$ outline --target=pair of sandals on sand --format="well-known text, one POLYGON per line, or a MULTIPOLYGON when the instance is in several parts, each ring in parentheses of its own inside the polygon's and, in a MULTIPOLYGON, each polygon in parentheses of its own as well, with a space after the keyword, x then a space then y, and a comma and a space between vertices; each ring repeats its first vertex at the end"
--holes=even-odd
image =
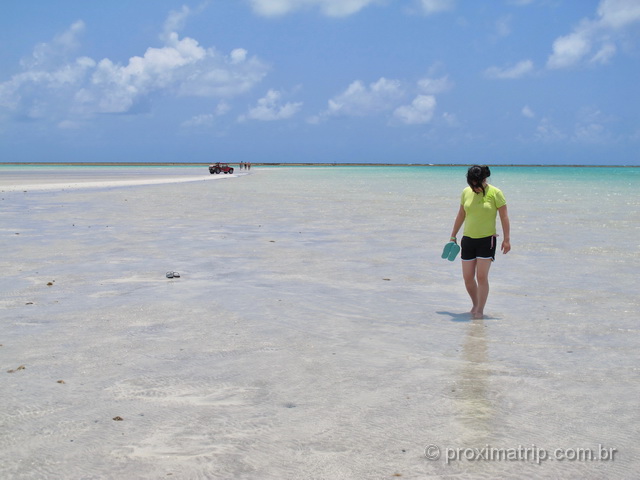
POLYGON ((450 261, 454 261, 460 251, 460 246, 455 242, 451 241, 445 245, 441 258, 446 259, 450 261))
POLYGON ((171 272, 167 272, 166 275, 167 278, 180 278, 180 274, 177 272, 169 271, 171 272))

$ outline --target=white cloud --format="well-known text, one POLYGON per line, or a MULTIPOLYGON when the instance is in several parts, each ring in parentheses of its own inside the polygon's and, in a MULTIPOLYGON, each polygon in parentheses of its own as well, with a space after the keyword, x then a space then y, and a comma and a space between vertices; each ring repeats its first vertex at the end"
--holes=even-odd
POLYGON ((547 118, 543 118, 540 122, 536 129, 535 138, 543 142, 553 142, 565 140, 568 136, 559 129, 547 118))
MULTIPOLYGON (((429 70, 428 76, 419 80, 413 89, 407 83, 400 80, 382 77, 376 81, 367 85, 360 80, 354 81, 341 93, 328 100, 328 108, 319 114, 306 120, 310 123, 316 124, 330 117, 361 117, 374 115, 384 112, 391 112, 391 117, 394 121, 408 125, 429 123, 433 118, 437 104, 436 95, 448 91, 453 87, 453 83, 446 74, 435 78, 433 74, 442 67, 438 64, 429 70), (414 99, 407 105, 407 96, 413 92, 414 99)), ((449 116, 444 123, 457 124, 454 114, 445 114, 449 116)))
POLYGON ((535 114, 531 108, 527 105, 525 105, 522 109, 521 111, 522 115, 528 118, 534 118, 535 116, 535 114))
POLYGON ((36 45, 33 50, 32 55, 21 60, 21 66, 27 70, 35 70, 50 69, 66 61, 68 56, 77 49, 80 43, 78 38, 85 30, 85 23, 80 20, 75 22, 64 32, 54 37, 52 41, 48 43, 41 43, 36 45))
POLYGON ((551 69, 569 68, 577 65, 585 59, 591 63, 607 63, 615 54, 617 49, 614 40, 624 29, 633 24, 640 22, 640 3, 636 0, 602 0, 598 7, 595 20, 584 19, 576 26, 572 32, 555 40, 552 47, 552 53, 547 60, 547 67, 551 69))
POLYGON ((79 46, 78 37, 85 28, 83 21, 75 22, 68 30, 57 36, 50 42, 37 45, 31 56, 21 62, 24 71, 0 84, 0 105, 6 107, 15 115, 30 118, 88 116, 97 113, 138 113, 142 105, 150 106, 149 98, 158 93, 173 96, 193 96, 227 98, 249 91, 263 79, 268 70, 267 65, 241 48, 233 49, 229 55, 224 55, 211 48, 204 48, 195 39, 187 37, 181 38, 171 28, 181 28, 191 11, 185 7, 179 12, 172 12, 165 23, 163 34, 164 46, 149 47, 142 56, 132 56, 124 66, 106 57, 98 62, 88 57, 79 57, 73 60, 68 59, 70 52, 79 46))
POLYGON ((403 123, 410 125, 417 124, 424 124, 430 122, 434 114, 436 106, 436 100, 434 96, 430 95, 418 95, 412 102, 410 105, 406 105, 396 108, 393 115, 397 119, 403 123))
POLYGON ((229 112, 231 108, 228 103, 224 101, 220 101, 216 107, 214 113, 200 114, 194 116, 188 120, 182 122, 181 126, 184 128, 191 128, 210 127, 214 125, 215 119, 217 117, 223 116, 229 112))
POLYGON ((244 49, 240 48, 237 48, 232 51, 230 55, 230 59, 232 64, 238 64, 242 63, 246 60, 248 52, 244 49))
POLYGON ((555 69, 569 67, 579 62, 584 56, 588 54, 592 47, 592 28, 590 22, 583 22, 581 27, 580 27, 570 34, 556 39, 553 44, 553 54, 548 58, 547 67, 555 69))
POLYGON ((496 22, 496 32, 499 37, 506 37, 510 35, 512 30, 511 26, 512 20, 512 15, 506 15, 499 18, 496 22))
POLYGON ((226 102, 224 101, 220 101, 216 107, 215 112, 216 116, 222 116, 229 112, 231 110, 231 106, 226 102))
POLYGON ((381 0, 250 0, 254 10, 257 14, 265 16, 279 16, 287 14, 297 10, 316 7, 324 14, 328 16, 339 17, 347 16, 356 13, 371 4, 379 2, 381 0))
POLYGON ((605 129, 604 125, 597 123, 589 123, 587 124, 577 124, 575 130, 573 140, 582 143, 591 143, 593 144, 605 142, 610 139, 608 133, 605 129))
POLYGON ((599 51, 591 58, 590 63, 597 63, 604 64, 608 63, 610 59, 614 56, 617 51, 616 45, 612 43, 606 43, 601 46, 599 51))
POLYGON ((188 120, 183 122, 181 126, 185 128, 204 127, 208 127, 213 126, 215 118, 214 114, 201 114, 195 116, 188 120))
POLYGON ((265 121, 270 121, 281 120, 289 118, 296 114, 302 106, 301 102, 294 103, 288 102, 283 105, 281 102, 282 93, 275 90, 269 90, 263 98, 259 99, 256 106, 250 109, 246 115, 240 117, 239 120, 243 121, 247 119, 265 121))
POLYGON ((420 0, 420 6, 423 12, 428 15, 439 13, 445 11, 452 10, 455 6, 455 0, 420 0))
POLYGON ((442 115, 442 118, 446 125, 450 126, 451 127, 455 127, 459 126, 459 122, 456 115, 448 112, 444 112, 442 115))
POLYGON ((450 90, 453 86, 453 82, 449 80, 448 74, 444 76, 439 78, 423 78, 418 81, 418 86, 421 92, 429 95, 433 95, 442 93, 450 90))
POLYGON ((128 112, 137 101, 154 91, 180 86, 186 79, 189 66, 202 63, 209 53, 193 39, 187 38, 180 40, 175 32, 169 35, 167 46, 160 48, 148 48, 144 55, 131 57, 128 64, 123 66, 114 63, 108 59, 104 59, 99 62, 92 76, 90 84, 84 87, 76 98, 82 102, 80 108, 88 112, 113 113, 121 113, 128 112))
POLYGON ((486 77, 496 79, 517 79, 533 71, 534 66, 532 60, 525 60, 518 62, 514 67, 501 68, 493 66, 484 71, 486 77))
POLYGON ((208 49, 206 57, 202 61, 190 68, 186 68, 182 74, 178 89, 179 95, 209 97, 222 97, 229 98, 247 92, 261 82, 268 70, 267 65, 256 57, 247 58, 247 52, 242 49, 234 49, 228 57, 220 55, 212 49, 208 49))
POLYGON ((359 80, 352 82, 344 92, 329 100, 327 109, 322 116, 364 116, 372 113, 392 109, 402 97, 404 93, 400 81, 396 80, 390 80, 383 77, 367 86, 363 82, 359 80))
POLYGON ((596 107, 583 107, 577 112, 576 121, 572 124, 565 125, 561 128, 559 127, 547 117, 542 118, 536 128, 534 138, 539 141, 548 143, 557 142, 570 142, 583 145, 610 144, 618 141, 623 137, 615 136, 609 127, 618 120, 614 115, 608 115, 604 113, 596 107))
POLYGON ((163 31, 161 38, 165 40, 169 39, 172 33, 181 31, 184 27, 187 20, 191 13, 191 11, 188 6, 184 5, 180 11, 171 11, 165 21, 163 31))
POLYGON ((578 119, 575 126, 572 140, 582 143, 605 143, 614 139, 606 125, 615 121, 614 117, 605 114, 595 107, 584 107, 578 113, 578 119))
POLYGON ((79 57, 73 62, 47 69, 36 67, 15 75, 9 80, 0 84, 0 104, 19 116, 30 118, 42 118, 51 110, 69 110, 69 100, 74 94, 78 85, 87 81, 90 73, 96 65, 94 61, 86 57, 79 57))
POLYGON ((632 24, 640 21, 640 3, 636 0, 602 0, 596 12, 600 18, 599 22, 605 27, 616 29, 620 29, 632 24))

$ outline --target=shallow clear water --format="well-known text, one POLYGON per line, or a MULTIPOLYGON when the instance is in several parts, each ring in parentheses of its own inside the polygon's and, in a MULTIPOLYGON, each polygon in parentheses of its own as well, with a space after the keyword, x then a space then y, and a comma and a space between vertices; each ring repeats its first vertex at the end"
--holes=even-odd
MULTIPOLYGON (((491 292, 484 320, 470 321, 459 263, 441 259, 465 182, 466 167, 254 167, 250 175, 211 182, 2 193, 1 234, 2 348, 0 471, 7 478, 86 477, 155 478, 168 475, 187 478, 386 478, 400 473, 405 478, 631 478, 640 467, 637 442, 639 376, 637 272, 640 266, 638 168, 494 167, 491 181, 506 193, 512 225, 512 253, 499 255, 491 270, 491 292), (443 461, 447 451, 488 446, 499 448, 617 448, 615 461, 443 461), (426 445, 439 445, 443 458, 433 462, 423 456, 426 445), (169 269, 181 272, 180 280, 168 281, 164 275, 169 269)), ((78 181, 95 179, 97 174, 81 169, 73 174, 78 181)), ((113 182, 128 175, 118 169, 104 172, 113 182)), ((190 168, 171 172, 172 177, 198 174, 190 168)))

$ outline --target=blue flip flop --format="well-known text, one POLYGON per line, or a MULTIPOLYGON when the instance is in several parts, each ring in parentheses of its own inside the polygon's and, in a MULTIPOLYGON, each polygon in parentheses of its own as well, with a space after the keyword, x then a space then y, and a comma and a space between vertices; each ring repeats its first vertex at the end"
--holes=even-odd
POLYGON ((443 252, 441 256, 441 258, 445 259, 449 257, 451 250, 452 246, 456 244, 455 242, 451 241, 444 246, 443 252))
POLYGON ((460 251, 460 247, 457 243, 452 241, 446 244, 444 248, 442 253, 441 258, 447 259, 453 262, 460 251))
POLYGON ((460 246, 456 243, 455 243, 451 246, 450 251, 448 257, 447 257, 449 261, 454 261, 460 251, 460 246))

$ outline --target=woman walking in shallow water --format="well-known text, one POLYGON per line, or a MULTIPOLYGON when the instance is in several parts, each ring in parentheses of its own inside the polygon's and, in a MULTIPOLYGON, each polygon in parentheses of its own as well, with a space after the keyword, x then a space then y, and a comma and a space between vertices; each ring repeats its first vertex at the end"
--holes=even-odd
POLYGON ((467 171, 467 182, 469 186, 464 189, 461 196, 460 207, 454 223, 450 240, 457 243, 457 234, 464 223, 464 229, 461 244, 461 251, 462 269, 465 286, 472 301, 471 317, 475 319, 483 318, 485 305, 489 294, 489 287, 488 276, 491 264, 495 259, 496 243, 496 217, 499 212, 504 237, 502 242, 501 249, 504 255, 510 251, 510 225, 505 198, 501 190, 487 183, 490 172, 489 166, 474 165, 467 171))

